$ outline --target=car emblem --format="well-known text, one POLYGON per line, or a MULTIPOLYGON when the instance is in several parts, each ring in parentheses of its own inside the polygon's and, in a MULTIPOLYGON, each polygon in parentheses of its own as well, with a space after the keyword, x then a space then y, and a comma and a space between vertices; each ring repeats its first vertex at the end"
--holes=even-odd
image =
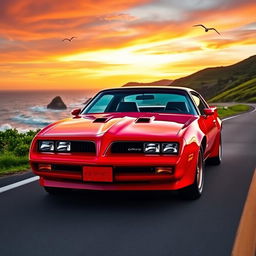
POLYGON ((139 152, 143 150, 140 148, 128 148, 129 153, 130 152, 132 151, 139 152))

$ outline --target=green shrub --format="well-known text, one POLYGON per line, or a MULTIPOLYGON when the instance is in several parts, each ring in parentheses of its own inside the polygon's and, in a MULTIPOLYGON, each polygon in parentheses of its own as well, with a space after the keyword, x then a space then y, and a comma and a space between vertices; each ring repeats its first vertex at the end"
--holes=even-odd
POLYGON ((28 164, 28 157, 26 156, 20 157, 16 156, 11 152, 7 152, 9 153, 5 153, 1 155, 0 156, 0 168, 3 169, 7 169, 5 168, 12 167, 22 165, 28 164))
POLYGON ((15 147, 14 152, 14 154, 17 156, 27 156, 29 151, 29 147, 31 147, 27 144, 19 144, 15 147))
POLYGON ((6 173, 15 172, 29 168, 28 159, 28 154, 30 145, 33 138, 39 130, 37 131, 29 131, 25 133, 20 133, 15 129, 9 129, 5 131, 0 131, 0 175, 6 173))
POLYGON ((4 152, 8 151, 10 152, 14 151, 17 146, 22 144, 27 145, 29 146, 33 138, 36 134, 39 131, 29 131, 25 133, 20 133, 15 129, 9 129, 3 132, 0 132, 0 152, 4 152))

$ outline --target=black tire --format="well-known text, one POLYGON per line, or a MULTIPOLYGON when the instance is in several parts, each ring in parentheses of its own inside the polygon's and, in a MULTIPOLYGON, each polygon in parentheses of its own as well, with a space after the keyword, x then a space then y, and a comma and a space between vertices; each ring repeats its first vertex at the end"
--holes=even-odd
POLYGON ((48 194, 53 195, 58 195, 62 194, 66 192, 66 190, 62 188, 52 187, 44 187, 45 190, 48 194))
POLYGON ((194 200, 198 199, 202 195, 204 183, 204 167, 203 152, 201 149, 199 152, 197 165, 196 168, 196 172, 195 179, 193 184, 181 190, 180 193, 183 199, 190 200, 194 200))
POLYGON ((222 141, 220 136, 219 150, 218 155, 216 157, 208 158, 206 161, 207 164, 212 165, 220 165, 222 160, 222 141))

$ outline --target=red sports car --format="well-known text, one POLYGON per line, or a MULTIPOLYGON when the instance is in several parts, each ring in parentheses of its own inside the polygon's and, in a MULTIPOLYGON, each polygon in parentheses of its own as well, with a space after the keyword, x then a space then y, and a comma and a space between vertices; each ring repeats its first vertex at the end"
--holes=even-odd
POLYGON ((103 90, 90 100, 83 109, 76 109, 72 111, 73 117, 56 122, 42 129, 33 140, 30 151, 30 162, 33 172, 40 176, 40 183, 48 193, 54 193, 64 188, 98 190, 179 190, 184 197, 194 199, 201 197, 204 181, 204 164, 205 160, 213 164, 221 164, 221 131, 222 125, 215 107, 209 107, 205 100, 196 91, 187 88, 173 87, 125 87, 119 88, 103 90))

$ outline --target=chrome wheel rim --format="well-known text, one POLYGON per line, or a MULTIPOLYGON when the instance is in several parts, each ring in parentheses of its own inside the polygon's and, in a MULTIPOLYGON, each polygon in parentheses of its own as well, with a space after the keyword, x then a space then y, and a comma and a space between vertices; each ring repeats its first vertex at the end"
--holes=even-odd
POLYGON ((196 171, 197 183, 198 190, 201 194, 202 191, 203 185, 203 165, 202 156, 200 152, 199 155, 197 167, 196 171))
POLYGON ((222 158, 222 146, 220 142, 219 149, 219 159, 221 162, 222 158))

